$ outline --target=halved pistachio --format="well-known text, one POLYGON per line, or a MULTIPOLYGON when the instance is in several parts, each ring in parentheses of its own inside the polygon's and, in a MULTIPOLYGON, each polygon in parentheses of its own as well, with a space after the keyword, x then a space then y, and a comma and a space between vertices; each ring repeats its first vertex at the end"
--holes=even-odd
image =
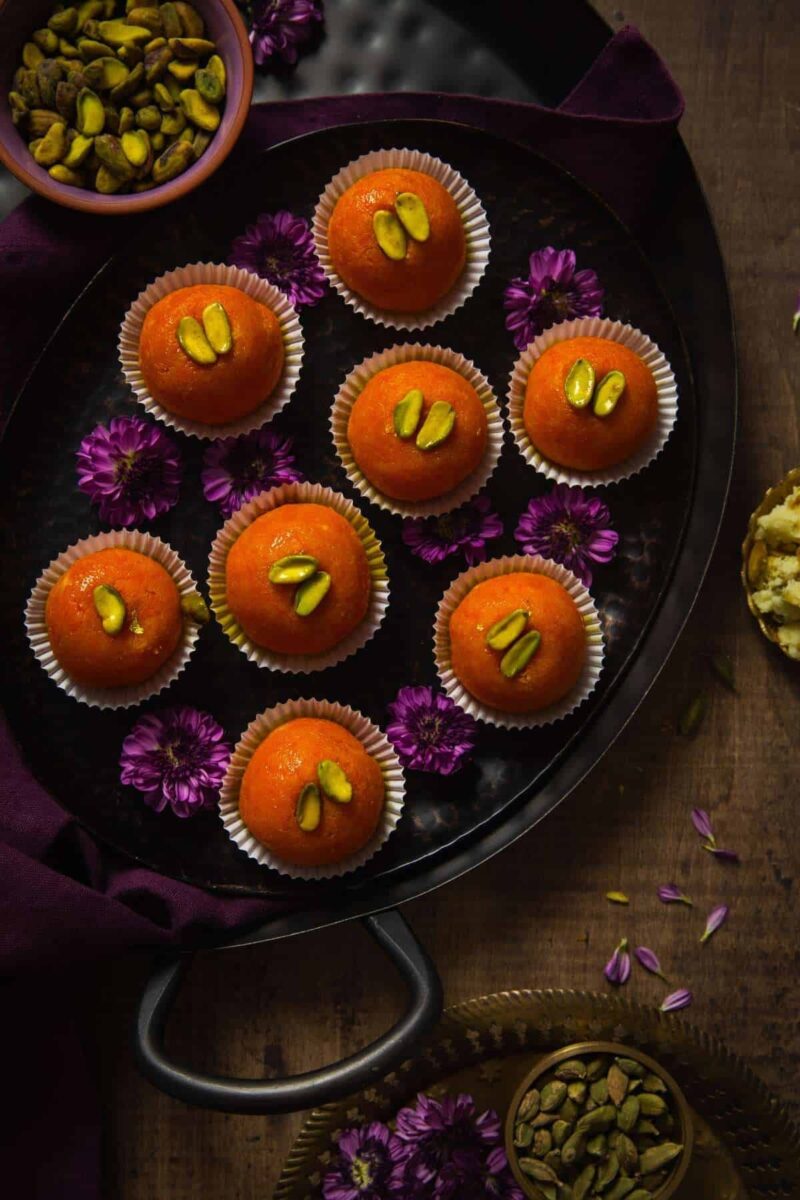
MULTIPOLYGON (((56 55, 58 48, 58 35, 51 29, 47 28, 43 28, 35 31, 32 35, 32 41, 47 55, 56 55)), ((24 60, 24 49, 23 51, 23 62, 24 60)))
POLYGON ((524 631, 530 614, 527 610, 518 609, 511 612, 493 624, 487 633, 485 640, 487 645, 494 650, 506 650, 524 631))
POLYGON ((428 212, 421 198, 413 192, 403 192, 398 194, 395 203, 395 210, 400 221, 408 234, 414 241, 421 242, 427 241, 430 235, 430 222, 428 212))
POLYGON ((196 60, 188 61, 183 61, 175 59, 168 64, 167 69, 168 74, 180 83, 186 84, 192 80, 199 65, 196 60))
POLYGON ((134 110, 131 107, 125 106, 119 111, 119 134, 121 135, 129 131, 134 128, 135 120, 134 110))
POLYGON ((376 240, 381 251, 390 259, 394 261, 401 261, 405 258, 407 251, 407 237, 404 229, 395 213, 389 210, 379 209, 373 214, 373 229, 376 240))
POLYGON ((197 89, 184 89, 180 95, 181 108, 188 119, 196 126, 208 132, 213 132, 218 128, 221 118, 219 109, 205 100, 197 89))
POLYGON ((331 583, 331 577, 327 572, 319 571, 298 585, 295 593, 294 604, 294 611, 301 617, 310 616, 317 608, 329 591, 331 583))
POLYGON ((181 133, 186 127, 187 123, 186 118, 182 110, 178 109, 173 109, 172 111, 166 112, 162 116, 160 124, 160 131, 167 136, 176 136, 181 133))
POLYGON ((156 6, 143 6, 135 5, 127 10, 125 19, 133 24, 148 28, 154 34, 161 34, 163 27, 162 16, 156 6))
POLYGON ((153 180, 155 184, 162 184, 176 177, 189 167, 195 160, 194 150, 191 144, 187 142, 176 142, 166 148, 156 160, 153 165, 153 180))
POLYGON ((319 784, 326 796, 338 803, 343 804, 349 803, 352 799, 353 789, 351 784, 340 764, 332 760, 323 760, 318 764, 317 773, 319 784))
POLYGON ((110 585, 100 584, 93 589, 93 602, 96 611, 101 620, 103 630, 110 636, 117 636, 123 629, 127 612, 125 603, 119 592, 110 585))
POLYGON ((147 133, 143 129, 125 131, 121 136, 120 143, 124 156, 133 167, 138 168, 145 166, 151 155, 151 148, 147 133))
POLYGON ((189 37, 183 36, 169 38, 168 43, 170 49, 176 57, 182 60, 195 60, 213 54, 216 49, 215 43, 200 37, 189 37))
POLYGON ((106 57, 113 55, 113 49, 105 43, 89 38, 83 37, 78 39, 77 45, 80 55, 84 62, 88 63, 99 58, 106 57))
POLYGON ((310 783, 303 786, 297 801, 295 815, 297 824, 303 832, 312 832, 317 829, 321 821, 322 809, 322 802, 319 790, 316 784, 310 783))
POLYGON ((224 95, 226 87, 226 70, 223 59, 219 55, 215 54, 208 59, 206 66, 208 71, 215 75, 221 86, 224 95))
POLYGON ((582 409, 588 406, 591 402, 595 383, 595 373, 594 368, 590 362, 583 358, 578 358, 573 364, 567 374, 564 384, 564 391, 567 401, 573 408, 582 409))
POLYGON ((449 403, 442 401, 436 401, 429 410, 423 424, 416 437, 416 444, 419 449, 424 450, 434 449, 440 445, 451 435, 455 422, 455 410, 449 403))
POLYGON ((88 86, 99 91, 109 91, 127 80, 130 73, 128 67, 116 57, 98 57, 89 62, 84 69, 84 75, 88 86))
POLYGON ((205 307, 202 314, 202 323, 206 336, 214 351, 219 355, 228 354, 233 344, 233 339, 231 327, 227 312, 221 302, 215 301, 205 307))
POLYGON ((177 36, 181 36, 182 28, 180 19, 173 3, 166 2, 160 5, 159 10, 162 21, 162 29, 163 33, 167 38, 177 36))
POLYGON ((393 424, 396 435, 402 440, 409 440, 416 431, 420 420, 424 399, 422 391, 418 387, 408 391, 395 407, 393 414, 393 424))
POLYGON ((541 634, 536 630, 531 630, 516 641, 503 656, 500 665, 501 672, 507 678, 514 678, 524 669, 539 647, 541 640, 541 634))
POLYGON ((37 81, 43 105, 48 108, 53 108, 56 103, 57 84, 62 80, 62 69, 53 59, 48 59, 39 64, 36 70, 37 81))
POLYGON ((145 43, 151 39, 152 33, 147 27, 128 24, 127 20, 119 19, 99 21, 98 27, 100 39, 115 48, 145 43))
POLYGON ((38 45, 33 42, 26 42, 23 48, 22 55, 22 61, 25 67, 29 69, 35 69, 45 60, 45 55, 42 49, 38 45))
POLYGON ((40 140, 33 155, 36 162, 41 166, 50 167, 61 161, 66 154, 68 145, 67 139, 66 124, 62 122, 53 123, 46 133, 40 140))
POLYGON ((71 124, 74 119, 78 88, 73 84, 67 81, 62 80, 56 85, 55 102, 55 106, 60 115, 71 124))
POLYGON ((593 412, 599 417, 606 417, 614 411, 626 385, 626 378, 623 372, 619 370, 612 370, 606 374, 596 387, 593 402, 593 412))
POLYGON ((299 554, 284 556, 271 565, 268 575, 269 581, 276 584, 298 584, 310 578, 318 570, 318 560, 312 556, 299 554))
POLYGON ((101 165, 97 169, 94 180, 95 189, 102 194, 107 195, 116 194, 123 186, 124 182, 121 177, 108 169, 105 165, 101 165))
POLYGON ((178 322, 177 333, 177 339, 184 352, 196 363, 200 365, 211 365, 217 361, 217 356, 209 342, 201 325, 194 317, 185 316, 178 322))
POLYGON ((149 131, 154 132, 160 128, 162 121, 162 114, 160 109, 154 105, 147 105, 138 109, 135 115, 135 122, 138 127, 149 131))
POLYGON ((86 178, 79 172, 69 168, 63 163, 58 163, 48 168, 48 174, 59 183, 77 187, 86 187, 86 178))
POLYGON ((167 87, 162 82, 156 82, 153 87, 154 98, 162 112, 168 112, 174 109, 175 103, 167 87))
POLYGON ((94 139, 94 151, 104 166, 124 182, 132 179, 134 174, 133 167, 124 152, 119 139, 111 134, 102 134, 94 139))
POLYGON ((210 620, 210 611, 202 595, 198 592, 192 592, 181 597, 180 606, 183 614, 198 624, 207 624, 210 620))
POLYGON ((76 125, 78 132, 88 137, 95 136, 102 133, 105 125, 106 115, 103 105, 99 97, 89 88, 84 87, 79 91, 76 102, 76 125))
POLYGON ((195 72, 194 81, 195 86, 202 98, 211 104, 219 104, 224 96, 224 91, 216 75, 208 70, 200 68, 195 72))
POLYGON ((175 0, 171 7, 176 11, 180 21, 182 36, 187 37, 195 37, 202 38, 205 32, 204 20, 192 5, 181 0, 175 0))
POLYGON ((198 158, 204 153, 211 141, 213 136, 200 130, 197 130, 191 140, 191 143, 196 157, 198 158))

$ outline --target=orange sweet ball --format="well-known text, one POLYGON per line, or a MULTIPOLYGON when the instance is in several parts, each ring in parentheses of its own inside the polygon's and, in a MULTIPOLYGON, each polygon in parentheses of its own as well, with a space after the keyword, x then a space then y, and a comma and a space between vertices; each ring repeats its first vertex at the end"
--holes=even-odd
POLYGON ((139 360, 143 378, 153 399, 165 409, 177 416, 213 426, 224 425, 250 414, 269 398, 282 374, 284 363, 284 346, 279 322, 273 311, 237 288, 223 285, 202 284, 179 289, 166 295, 149 310, 144 321, 139 342, 139 360), (232 348, 211 364, 197 364, 179 345, 177 332, 180 319, 188 315, 202 323, 202 311, 214 301, 220 302, 227 312, 233 338, 232 348))
POLYGON ((298 718, 278 727, 261 743, 248 764, 241 783, 239 805, 242 819, 254 837, 279 858, 290 864, 301 866, 324 866, 337 863, 360 850, 372 837, 378 825, 384 802, 384 783, 381 768, 352 734, 336 722, 311 718, 298 718), (344 805, 322 795, 321 821, 315 830, 305 831, 298 826, 296 811, 299 795, 308 783, 318 784, 317 767, 325 759, 338 763, 352 786, 352 799, 344 805))
POLYGON ((533 445, 548 459, 565 467, 587 471, 600 470, 619 464, 633 455, 655 430, 658 413, 657 389, 652 373, 636 354, 621 344, 603 338, 579 337, 556 343, 548 348, 534 364, 527 382, 524 409, 524 424, 533 445), (611 370, 623 371, 627 383, 612 413, 601 418, 594 414, 590 406, 578 410, 568 403, 563 389, 566 378, 575 361, 583 357, 594 367, 596 384, 611 370))
POLYGON ((493 577, 477 584, 464 598, 452 614, 450 622, 451 661, 454 673, 467 690, 483 704, 502 711, 524 713, 542 710, 562 699, 579 680, 586 658, 586 634, 583 620, 572 598, 560 583, 544 575, 521 572, 493 577), (538 649, 520 673, 511 679, 503 675, 500 666, 504 653, 487 646, 486 637, 493 625, 519 608, 530 612, 526 630, 539 630, 541 639, 538 649))
POLYGON ((430 308, 450 290, 462 272, 466 258, 466 240, 462 220, 452 196, 439 182, 425 173, 401 168, 389 168, 366 175, 351 186, 337 201, 328 225, 328 247, 333 268, 351 290, 378 308, 409 313, 421 312, 430 308), (420 198, 429 214, 430 234, 426 241, 418 242, 409 237, 406 257, 399 261, 389 258, 377 243, 373 227, 373 216, 379 210, 393 211, 397 195, 410 191, 420 198))
POLYGON ((182 635, 183 623, 178 588, 164 567, 144 554, 119 547, 90 553, 73 563, 52 588, 47 598, 45 614, 51 646, 60 665, 78 683, 99 688, 137 685, 152 677, 174 652, 182 635), (121 595, 126 607, 126 618, 121 632, 113 636, 105 632, 94 604, 93 591, 99 585, 111 586, 121 595), (133 632, 131 624, 142 632, 133 632))
POLYGON ((484 405, 475 389, 457 372, 440 364, 424 361, 412 361, 387 368, 371 378, 355 401, 348 420, 348 439, 355 462, 373 486, 390 498, 406 501, 423 501, 444 495, 456 487, 478 467, 485 453, 487 442, 487 419, 484 405), (397 436, 394 427, 394 409, 411 389, 422 390, 424 401, 418 428, 422 427, 426 415, 436 401, 449 403, 456 413, 453 430, 439 446, 425 450, 418 449, 414 437, 404 440, 397 436))
POLYGON ((260 646, 279 654, 320 654, 332 649, 360 624, 366 614, 371 592, 370 568, 364 548, 350 521, 322 503, 286 504, 261 515, 241 533, 229 551, 226 562, 227 605, 248 637, 260 646), (318 569, 331 575, 331 587, 312 614, 300 617, 294 610, 295 585, 270 582, 269 569, 280 559, 293 555, 307 555, 317 559, 318 569))

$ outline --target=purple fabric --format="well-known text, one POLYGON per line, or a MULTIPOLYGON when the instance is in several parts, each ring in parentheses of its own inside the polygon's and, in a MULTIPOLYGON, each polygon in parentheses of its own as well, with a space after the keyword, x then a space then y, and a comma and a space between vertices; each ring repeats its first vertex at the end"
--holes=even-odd
MULTIPOLYGON (((188 945, 210 931, 222 932, 252 924, 277 911, 274 904, 217 898, 131 864, 97 846, 28 773, 4 725, 0 726, 0 977, 7 981, 0 990, 5 1087, 16 1128, 5 1124, 0 1155, 0 1179, 19 1198, 93 1200, 100 1196, 98 1111, 81 1026, 71 1014, 66 997, 78 995, 76 978, 85 964, 138 947, 188 945)), ((635 221, 644 209, 684 106, 680 93, 656 54, 633 29, 624 29, 609 42, 590 71, 556 111, 513 102, 439 94, 356 95, 273 103, 253 109, 235 158, 305 132, 337 124, 403 117, 442 118, 498 131, 558 161, 604 197, 627 221, 635 221)), ((1 304, 15 337, 0 339, 0 373, 6 398, 16 394, 48 332, 104 259, 125 220, 132 224, 141 218, 98 218, 61 209, 35 196, 27 200, 0 226, 1 304), (14 320, 21 307, 36 314, 36 322, 14 320)))

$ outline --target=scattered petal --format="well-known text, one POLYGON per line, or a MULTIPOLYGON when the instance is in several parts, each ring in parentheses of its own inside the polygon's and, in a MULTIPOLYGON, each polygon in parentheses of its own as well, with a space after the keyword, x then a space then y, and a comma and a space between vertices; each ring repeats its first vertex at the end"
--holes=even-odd
POLYGON ((558 484, 547 495, 533 498, 521 515, 514 536, 526 554, 540 554, 567 567, 588 587, 593 579, 592 563, 608 564, 615 556, 619 535, 611 526, 610 512, 603 500, 580 487, 558 484))
POLYGON ((608 982, 616 986, 624 985, 630 977, 631 969, 631 961, 628 949, 628 939, 623 937, 604 969, 604 974, 608 982))
POLYGON ((687 989, 679 989, 666 997, 660 1007, 660 1011, 665 1013, 679 1010, 688 1007, 693 1002, 693 994, 687 989))
POLYGON ((729 690, 735 693, 737 692, 734 667, 732 660, 727 654, 719 652, 713 655, 711 659, 711 664, 713 669, 718 677, 729 690))
POLYGON ((721 905, 712 910, 708 917, 705 930, 700 940, 702 943, 706 943, 710 938, 725 922, 729 914, 729 907, 726 905, 721 905))
POLYGON ((695 829, 701 837, 705 838, 710 844, 715 845, 715 840, 709 814, 706 810, 696 808, 692 810, 691 819, 695 829))
POLYGON ((462 711, 449 697, 426 686, 401 688, 395 699, 388 707, 391 719, 386 728, 386 735, 395 748, 403 765, 415 769, 449 776, 459 770, 470 757, 477 735, 477 723, 470 715, 462 711))
POLYGON ((707 707, 707 700, 704 693, 698 693, 686 706, 679 719, 678 730, 681 735, 688 737, 692 737, 696 735, 704 719, 707 707))
POLYGON ((449 556, 462 551, 469 566, 473 566, 485 560, 487 553, 486 542, 501 536, 503 532, 503 526, 499 516, 492 512, 488 495, 479 495, 474 500, 455 511, 438 516, 419 518, 409 518, 403 521, 402 536, 404 542, 415 555, 432 564, 439 563, 449 556))
POLYGON ((615 904, 623 905, 627 905, 630 903, 629 898, 626 894, 620 891, 610 891, 606 893, 606 899, 615 904))
POLYGON ((506 327, 513 336, 515 346, 521 351, 541 332, 552 325, 571 318, 602 315, 604 292, 596 273, 589 269, 576 270, 576 256, 573 250, 558 250, 552 247, 546 247, 530 255, 527 275, 512 279, 504 294, 504 305, 506 312, 506 327))
POLYGON ((721 861, 739 864, 741 860, 739 855, 734 851, 718 847, 709 843, 704 843, 702 848, 710 853, 716 858, 721 861))
POLYGON ((792 320, 792 328, 794 333, 796 334, 800 328, 800 293, 799 291, 796 303, 796 308, 792 320))
POLYGON ((676 883, 672 883, 667 885, 661 885, 658 889, 658 897, 662 903, 680 903, 693 908, 693 903, 689 897, 683 893, 676 883))
POLYGON ((637 960, 643 968, 651 973, 658 976, 666 982, 668 981, 662 970, 660 962, 655 952, 646 947, 640 946, 635 949, 634 953, 637 960))

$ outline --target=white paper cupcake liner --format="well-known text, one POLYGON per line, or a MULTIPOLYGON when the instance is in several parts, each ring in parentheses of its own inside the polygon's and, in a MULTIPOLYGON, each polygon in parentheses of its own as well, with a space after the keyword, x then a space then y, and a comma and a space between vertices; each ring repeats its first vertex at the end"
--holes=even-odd
POLYGON ((196 263, 165 272, 140 293, 123 319, 118 342, 119 357, 126 382, 148 413, 169 426, 189 435, 204 439, 215 439, 242 434, 260 428, 289 402, 298 382, 304 351, 304 339, 297 312, 285 294, 251 271, 222 264, 196 263), (139 342, 144 319, 149 309, 170 292, 199 284, 216 284, 234 287, 270 308, 278 319, 283 337, 285 357, 283 372, 270 397, 250 414, 224 425, 210 425, 184 418, 163 408, 150 395, 139 365, 139 342))
POLYGON ((664 354, 652 340, 639 330, 629 325, 606 318, 593 317, 575 319, 557 324, 544 331, 522 352, 513 367, 509 382, 508 401, 511 430, 516 444, 526 461, 540 473, 556 482, 582 486, 611 484, 633 476, 650 464, 662 451, 671 434, 677 418, 678 390, 674 374, 664 354), (627 347, 641 358, 653 374, 657 389, 658 419, 655 431, 635 455, 605 470, 580 472, 551 462, 532 443, 525 427, 523 416, 527 381, 534 363, 552 344, 575 337, 600 337, 617 342, 627 347))
POLYGON ((235 748, 220 791, 219 811, 224 827, 236 846, 258 862, 294 879, 328 879, 354 871, 366 863, 380 848, 396 828, 403 811, 405 792, 404 773, 394 749, 382 731, 357 710, 326 700, 298 699, 275 706, 256 717, 248 726, 235 748), (242 778, 249 762, 261 742, 277 727, 299 717, 313 717, 337 722, 359 739, 367 753, 378 762, 383 774, 385 789, 385 802, 378 826, 372 838, 361 850, 335 864, 322 867, 304 867, 284 862, 258 841, 243 822, 239 809, 239 795, 242 778))
POLYGON ((365 517, 347 497, 320 484, 303 482, 283 485, 261 493, 231 516, 217 534, 210 552, 208 582, 211 607, 225 634, 253 663, 270 670, 305 674, 335 665, 362 648, 375 634, 383 621, 389 600, 388 572, 381 544, 365 517), (315 503, 329 506, 349 521, 358 535, 366 552, 371 576, 371 591, 369 605, 364 619, 345 639, 328 652, 316 655, 280 655, 258 645, 248 638, 228 606, 225 571, 228 552, 241 533, 262 514, 287 503, 315 503))
POLYGON ((515 555, 490 560, 462 572, 444 593, 437 610, 434 629, 434 654, 437 671, 445 692, 461 708, 477 719, 496 726, 512 729, 528 729, 547 725, 564 717, 585 702, 596 686, 602 670, 604 655, 604 641, 598 612, 589 592, 576 576, 563 565, 539 556, 515 555), (461 683, 452 669, 449 627, 452 614, 469 591, 480 582, 501 575, 522 572, 545 575, 555 580, 565 588, 577 606, 585 625, 587 638, 587 656, 581 676, 567 695, 555 704, 533 713, 508 713, 482 704, 461 683))
POLYGON ((50 590, 71 565, 87 554, 109 548, 123 547, 146 555, 162 565, 172 577, 182 597, 199 590, 187 566, 169 545, 151 534, 135 530, 113 530, 83 539, 70 546, 51 562, 38 579, 28 600, 25 615, 26 633, 37 660, 53 681, 69 696, 92 707, 111 709, 132 707, 157 694, 172 684, 186 667, 199 635, 199 626, 184 617, 182 638, 172 655, 151 678, 138 685, 112 688, 92 688, 74 681, 59 663, 51 647, 45 616, 45 607, 50 590))
POLYGON ((484 208, 471 186, 454 168, 435 157, 415 150, 396 148, 369 152, 352 161, 333 177, 320 196, 313 217, 312 230, 318 258, 331 284, 349 305, 366 318, 378 324, 396 329, 413 330, 424 329, 450 316, 471 296, 485 272, 490 252, 490 229, 484 208), (455 201, 463 223, 466 237, 466 261, 461 274, 451 289, 430 309, 420 313, 402 313, 378 308, 351 291, 334 269, 330 258, 327 233, 329 220, 338 200, 344 192, 363 176, 387 168, 402 168, 414 170, 430 175, 446 188, 455 201))
POLYGON ((337 455, 350 481, 370 502, 401 516, 421 516, 438 515, 456 509, 474 496, 484 487, 496 468, 502 451, 505 428, 502 412, 487 378, 464 356, 450 349, 431 345, 398 344, 365 359, 350 371, 335 398, 331 411, 330 426, 337 455), (347 435, 349 417, 354 403, 370 379, 385 368, 415 360, 429 361, 448 367, 463 376, 477 392, 484 406, 488 423, 486 448, 482 462, 459 486, 442 496, 429 501, 415 502, 396 500, 382 493, 370 483, 353 458, 347 435))

